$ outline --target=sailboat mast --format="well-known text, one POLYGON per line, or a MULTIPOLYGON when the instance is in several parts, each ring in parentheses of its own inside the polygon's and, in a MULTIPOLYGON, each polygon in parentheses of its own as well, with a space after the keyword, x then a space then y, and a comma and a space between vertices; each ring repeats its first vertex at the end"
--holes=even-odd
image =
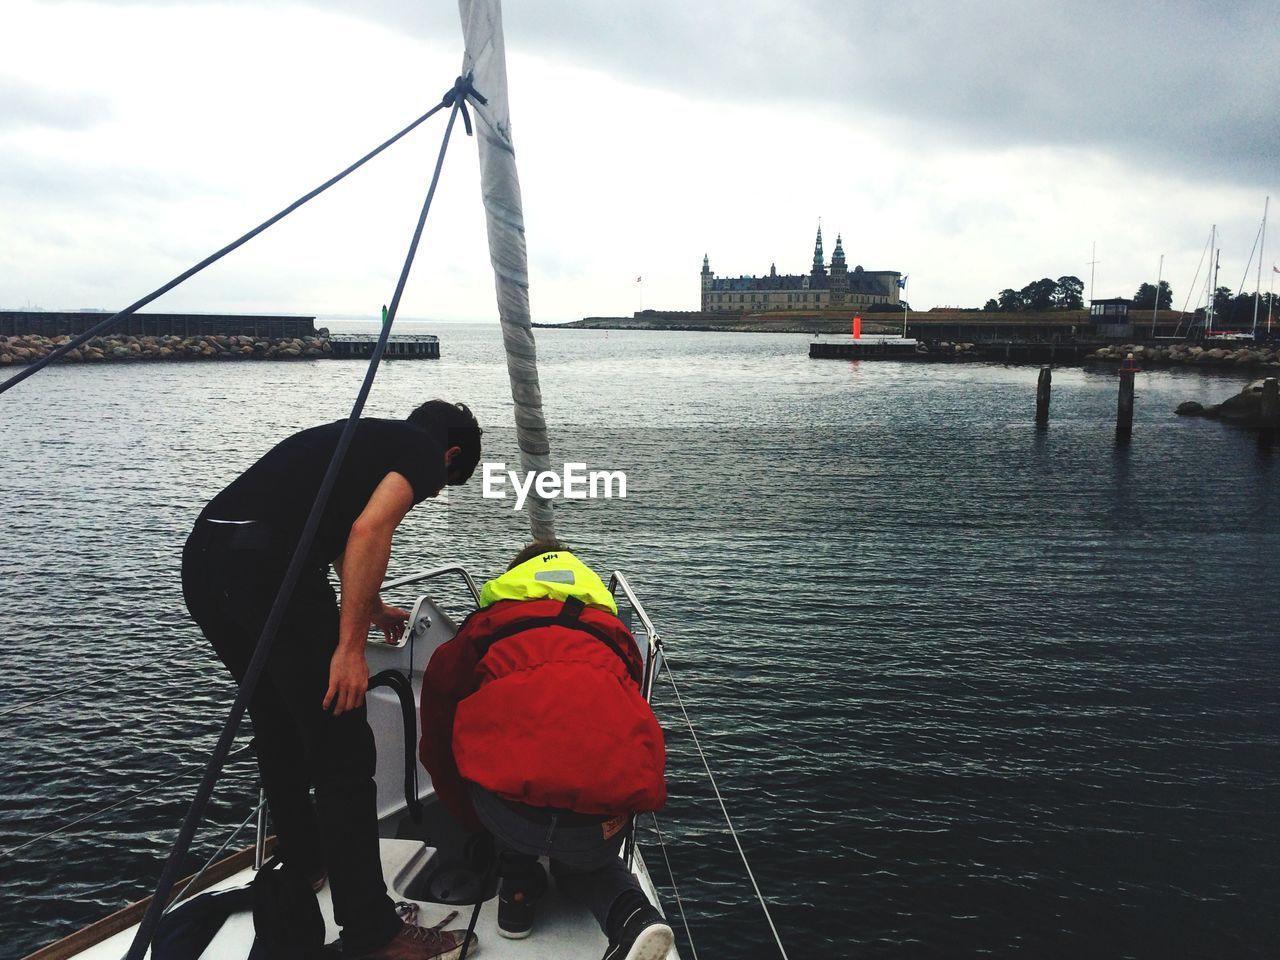
POLYGON ((1089 295, 1091 305, 1094 298, 1094 288, 1095 270, 1097 262, 1096 257, 1096 241, 1093 241, 1091 248, 1091 261, 1088 263, 1091 267, 1089 295))
POLYGON ((1265 234, 1269 202, 1269 195, 1264 199, 1264 211, 1261 229, 1261 242, 1259 253, 1255 291, 1255 306, 1252 332, 1256 339, 1260 299, 1260 288, 1261 268, 1265 251, 1265 234))
POLYGON ((1155 296, 1153 306, 1152 326, 1151 335, 1154 340, 1156 332, 1156 323, 1160 297, 1160 292, 1162 280, 1163 261, 1164 255, 1161 254, 1159 263, 1157 283, 1155 289, 1155 296))
POLYGON ((1267 332, 1269 336, 1272 329, 1272 315, 1275 298, 1274 287, 1275 273, 1279 272, 1274 264, 1271 276, 1270 291, 1268 304, 1267 325, 1267 332))
MULTIPOLYGON (((465 43, 463 76, 470 76, 473 88, 488 102, 481 104, 469 98, 478 120, 476 129, 489 250, 495 277, 497 301, 513 401, 517 443, 524 473, 550 471, 550 449, 542 405, 535 344, 530 317, 527 255, 521 196, 511 132, 504 37, 498 0, 459 0, 459 10, 465 43)), ((535 539, 554 537, 554 520, 551 502, 530 492, 530 524, 535 539)))
POLYGON ((904 340, 907 338, 908 322, 907 315, 907 311, 909 303, 909 278, 903 283, 903 331, 902 336, 904 340))
POLYGON ((1214 293, 1216 286, 1216 270, 1212 262, 1216 259, 1216 224, 1211 226, 1211 231, 1209 251, 1211 259, 1211 264, 1206 277, 1206 286, 1207 290, 1206 303, 1205 332, 1206 336, 1212 332, 1214 316, 1214 293))
POLYGON ((1216 295, 1218 287, 1218 281, 1220 270, 1220 249, 1215 249, 1215 257, 1211 297, 1215 300, 1215 307, 1214 318, 1216 322, 1216 295))

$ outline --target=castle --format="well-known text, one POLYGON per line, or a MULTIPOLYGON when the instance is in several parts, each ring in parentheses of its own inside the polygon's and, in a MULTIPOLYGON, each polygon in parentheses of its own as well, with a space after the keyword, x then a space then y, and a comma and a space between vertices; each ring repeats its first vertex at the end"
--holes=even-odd
POLYGON ((779 275, 772 264, 768 277, 749 276, 718 278, 711 272, 708 257, 704 255, 701 274, 701 311, 706 312, 754 313, 772 311, 814 311, 840 309, 855 309, 877 303, 898 304, 902 275, 896 271, 865 271, 860 265, 848 270, 839 234, 829 268, 824 263, 822 230, 819 225, 810 273, 801 275, 779 275))

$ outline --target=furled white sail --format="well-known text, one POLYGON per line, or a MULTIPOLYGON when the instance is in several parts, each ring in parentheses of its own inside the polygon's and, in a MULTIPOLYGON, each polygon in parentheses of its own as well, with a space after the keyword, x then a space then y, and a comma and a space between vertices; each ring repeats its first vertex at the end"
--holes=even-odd
MULTIPOLYGON (((496 281, 497 301, 515 410, 515 423, 523 471, 550 470, 549 445, 543 411, 529 307, 527 258, 521 196, 511 135, 504 41, 500 8, 497 0, 458 0, 465 44, 462 76, 471 75, 474 89, 488 100, 487 105, 472 104, 478 120, 476 129, 489 248, 496 281)), ((531 529, 536 539, 554 536, 553 505, 531 493, 529 498, 531 529)))

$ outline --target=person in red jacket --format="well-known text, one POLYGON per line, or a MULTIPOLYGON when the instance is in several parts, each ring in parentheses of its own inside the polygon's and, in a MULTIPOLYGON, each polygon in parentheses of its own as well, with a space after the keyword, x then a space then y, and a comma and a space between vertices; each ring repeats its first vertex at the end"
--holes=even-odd
POLYGON ((548 883, 537 857, 549 857, 559 891, 586 903, 610 941, 604 960, 657 960, 667 955, 674 935, 619 856, 632 814, 659 809, 666 802, 665 751, 661 729, 640 689, 643 665, 635 639, 618 618, 616 604, 600 578, 557 541, 539 541, 519 552, 505 574, 484 584, 479 607, 430 659, 423 680, 421 758, 441 799, 470 830, 487 829, 496 839, 500 857, 499 932, 507 938, 524 938, 532 932, 535 905, 548 883))

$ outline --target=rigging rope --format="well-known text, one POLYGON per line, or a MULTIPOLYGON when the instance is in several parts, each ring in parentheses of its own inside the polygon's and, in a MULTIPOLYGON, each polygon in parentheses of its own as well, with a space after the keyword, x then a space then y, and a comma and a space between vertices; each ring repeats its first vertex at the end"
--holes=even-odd
POLYGON ((353 407, 340 435, 333 455, 276 596, 224 727, 196 794, 163 869, 154 894, 126 955, 126 960, 141 960, 150 944, 161 915, 161 906, 176 880, 180 864, 218 779, 221 767, 270 653, 279 627, 318 531, 320 520, 333 489, 369 393, 387 342, 438 184, 452 131, 466 96, 470 93, 470 78, 459 77, 442 102, 452 106, 431 180, 390 305, 386 310, 381 332, 353 407))
POLYGON ((124 309, 96 324, 0 384, 0 395, 108 329, 118 321, 129 316, 255 237, 309 201, 340 181, 397 142, 439 111, 454 104, 459 89, 457 85, 444 96, 441 102, 346 168, 243 235, 124 309))
POLYGON ((217 860, 235 838, 259 813, 265 805, 265 799, 260 799, 259 803, 255 806, 248 816, 237 826, 205 863, 191 878, 181 891, 174 896, 163 912, 168 912, 181 901, 186 894, 199 880, 217 860))
POLYGON ((651 816, 658 839, 660 848, 666 865, 673 892, 675 896, 685 934, 694 960, 698 957, 685 912, 682 899, 680 895, 673 870, 668 856, 664 837, 658 823, 655 811, 651 816))
POLYGON ((1260 224, 1258 232, 1255 236, 1255 240, 1248 259, 1245 266, 1241 283, 1236 291, 1236 298, 1244 293, 1244 287, 1247 282, 1247 275, 1252 265, 1253 257, 1257 251, 1262 238, 1263 225, 1260 224))
MULTIPOLYGON (((143 797, 189 774, 192 768, 199 766, 197 763, 185 764, 178 772, 163 780, 149 786, 107 806, 86 814, 41 835, 30 839, 0 852, 0 859, 10 856, 27 847, 61 833, 89 820, 97 818, 102 814, 143 797)), ((232 753, 226 758, 228 762, 237 759, 249 751, 251 746, 247 745, 232 753)))
POLYGON ((1180 330, 1183 318, 1185 318, 1191 295, 1193 290, 1197 289, 1199 273, 1212 242, 1212 236, 1206 240, 1206 244, 1191 285, 1186 296, 1182 310, 1183 317, 1179 319, 1178 325, 1175 329, 1175 337, 1180 330))
POLYGON ((779 951, 784 960, 788 960, 786 952, 765 900, 757 883, 724 802, 713 774, 675 682, 668 657, 664 654, 663 665, 682 714, 722 812, 730 833, 769 925, 779 951))

